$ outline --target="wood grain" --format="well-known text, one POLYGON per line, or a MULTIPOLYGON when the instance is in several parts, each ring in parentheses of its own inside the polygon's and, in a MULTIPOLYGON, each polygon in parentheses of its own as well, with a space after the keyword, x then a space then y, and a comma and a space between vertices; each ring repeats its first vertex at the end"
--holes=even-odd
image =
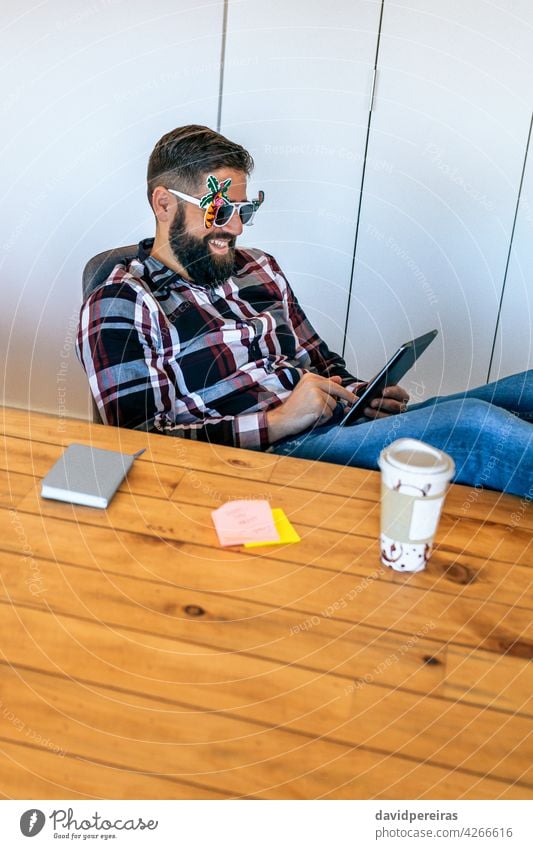
MULTIPOLYGON (((10 709, 23 721, 59 744, 64 751, 91 762, 105 759, 112 750, 116 766, 148 773, 158 763, 158 774, 203 784, 216 790, 221 786, 235 795, 271 798, 384 798, 425 798, 468 797, 482 792, 492 799, 506 793, 510 798, 522 798, 526 788, 516 783, 510 786, 494 781, 493 777, 468 774, 458 770, 451 777, 447 770, 393 755, 385 755, 301 735, 273 727, 266 728, 224 715, 160 702, 152 698, 18 668, 6 670, 0 679, 0 698, 8 699, 10 709), (87 714, 87 699, 91 702, 91 714, 87 714)), ((0 720, 1 736, 13 740, 18 733, 12 724, 0 720)))
POLYGON ((36 477, 26 474, 10 473, 0 470, 0 507, 16 507, 29 491, 35 487, 37 481, 36 477))
MULTIPOLYGON (((519 774, 533 781, 533 746, 526 745, 531 728, 530 718, 454 702, 428 695, 381 686, 379 668, 369 669, 362 681, 352 682, 339 676, 300 669, 295 663, 282 665, 253 656, 253 648, 247 655, 193 644, 193 634, 202 631, 204 623, 190 616, 188 643, 178 641, 174 621, 187 619, 175 588, 118 578, 106 585, 101 581, 99 596, 82 593, 80 581, 70 569, 63 586, 49 585, 43 607, 53 606, 53 598, 59 595, 69 610, 113 631, 113 639, 120 639, 123 626, 133 627, 140 633, 125 635, 130 653, 119 662, 111 661, 96 673, 93 680, 117 687, 120 667, 125 664, 137 683, 134 690, 155 695, 159 681, 169 682, 169 690, 163 690, 163 696, 209 711, 226 710, 239 717, 279 725, 305 733, 394 754, 405 750, 406 754, 448 767, 461 766, 480 773, 510 779, 519 774), (174 659, 174 668, 158 669, 158 638, 164 634, 173 642, 162 650, 174 659), (153 650, 142 655, 146 645, 153 650)), ((23 645, 31 640, 31 654, 21 656, 20 639, 11 640, 12 626, 6 641, 11 663, 27 663, 46 641, 42 629, 36 633, 28 629, 23 645)), ((222 606, 224 630, 241 632, 254 613, 252 606, 241 603, 238 617, 230 615, 231 605, 227 599, 222 606)), ((309 652, 306 631, 294 636, 294 659, 309 652)), ((384 662, 391 666, 410 649, 410 640, 404 640, 384 662)), ((77 664, 85 673, 92 661, 82 654, 83 638, 76 637, 77 664)), ((89 640, 88 653, 98 655, 107 635, 101 632, 94 641, 89 640)), ((60 657, 58 666, 64 676, 76 676, 67 656, 66 662, 60 657)), ((71 641, 66 635, 64 622, 58 636, 71 651, 71 641)), ((15 563, 9 573, 16 573, 15 563)))
POLYGON ((531 505, 510 496, 452 486, 438 533, 438 546, 424 573, 403 576, 381 566, 376 541, 379 529, 379 474, 208 445, 3 408, 0 415, 0 620, 3 636, 0 660, 0 776, 5 798, 265 798, 487 799, 532 797, 533 630, 531 505), (40 499, 40 480, 71 441, 129 452, 148 446, 108 509, 104 512, 40 499), (225 500, 242 497, 263 498, 283 508, 303 538, 301 544, 248 550, 219 548, 210 511, 225 500))
MULTIPOLYGON (((138 530, 140 526, 150 535, 218 547, 218 542, 211 519, 211 508, 194 504, 190 495, 184 496, 182 501, 169 501, 139 495, 131 498, 125 493, 119 493, 105 512, 105 517, 99 516, 94 509, 42 500, 36 487, 18 505, 21 511, 55 517, 62 517, 86 524, 110 524, 120 530, 138 530)), ((346 507, 324 505, 324 510, 315 502, 303 516, 300 506, 286 509, 288 517, 302 535, 302 543, 290 547, 290 558, 303 564, 316 562, 317 552, 330 554, 332 546, 349 536, 351 542, 357 537, 363 537, 366 552, 371 551, 373 562, 379 562, 376 542, 379 526, 376 506, 370 514, 357 501, 350 512, 346 507), (348 522, 343 527, 339 516, 341 509, 348 522), (313 522, 314 515, 318 523, 313 522)), ((438 543, 449 551, 460 554, 465 552, 502 562, 530 565, 533 542, 531 534, 521 528, 509 533, 503 526, 481 525, 472 520, 454 520, 452 524, 444 517, 439 528, 438 543)), ((276 551, 269 552, 269 556, 286 556, 288 546, 279 546, 276 551)), ((273 506, 284 506, 275 502, 273 506)))
MULTIPOLYGON (((280 456, 270 478, 270 483, 275 484, 348 497, 357 497, 376 502, 380 499, 380 480, 371 471, 317 462, 312 463, 293 458, 280 456)), ((445 514, 461 518, 472 518, 485 522, 498 523, 506 525, 513 521, 512 517, 519 509, 520 517, 521 528, 533 529, 533 505, 529 502, 520 503, 516 496, 463 485, 453 485, 447 494, 444 509, 445 514)))
MULTIPOLYGON (((10 437, 3 437, 0 446, 0 484, 4 476, 7 482, 23 477, 30 481, 22 494, 27 494, 32 484, 44 477, 63 453, 65 446, 10 437)), ((145 495, 164 499, 171 495, 183 474, 183 470, 163 464, 157 466, 141 457, 136 461, 118 491, 145 495)), ((91 445, 90 440, 78 438, 77 443, 91 445)))
MULTIPOLYGON (((318 491, 312 492, 273 484, 270 480, 266 489, 266 496, 273 506, 281 507, 291 517, 291 521, 320 530, 335 531, 379 539, 379 503, 360 499, 351 499, 318 491)), ((486 520, 482 522, 466 517, 462 518, 444 513, 439 524, 436 540, 438 546, 447 549, 512 563, 519 562, 531 565, 532 535, 524 525, 509 529, 506 524, 486 520)), ((242 496, 242 489, 238 482, 213 474, 195 471, 184 474, 172 496, 173 500, 183 503, 204 505, 213 508, 230 499, 242 496)), ((265 487, 249 480, 246 487, 246 497, 251 498, 265 497, 265 487)))
POLYGON ((117 766, 108 761, 100 763, 64 753, 60 755, 24 742, 17 743, 0 738, 0 799, 152 799, 221 799, 232 798, 232 794, 168 777, 162 777, 149 772, 144 773, 117 766))
MULTIPOLYGON (((472 601, 459 595, 454 597, 436 592, 425 592, 411 587, 407 581, 400 585, 372 580, 365 584, 364 602, 359 594, 356 600, 357 609, 354 614, 360 623, 383 629, 390 627, 403 633, 411 634, 432 625, 434 637, 503 653, 507 652, 519 641, 522 646, 532 648, 532 621, 529 611, 521 607, 512 608, 493 602, 472 601)), ((99 525, 126 530, 141 529, 150 536, 182 542, 189 541, 216 549, 217 543, 209 509, 171 501, 164 512, 156 499, 119 493, 103 516, 93 509, 40 500, 35 490, 21 502, 18 509, 22 512, 41 513, 46 516, 62 517, 74 522, 99 525)), ((315 542, 315 552, 320 551, 324 543, 323 532, 319 529, 310 532, 315 542)), ((301 559, 302 544, 285 547, 301 559)), ((373 571, 383 570, 375 553, 370 561, 373 571)), ((336 600, 344 594, 335 591, 336 600)), ((354 588, 351 583, 345 592, 349 592, 354 588)))
MULTIPOLYGON (((144 534, 129 536, 130 532, 99 528, 97 524, 72 523, 66 520, 17 511, 18 526, 34 539, 34 552, 41 557, 61 557, 65 562, 86 563, 85 550, 96 546, 103 556, 107 546, 111 547, 115 572, 131 569, 130 560, 137 561, 137 550, 146 552, 144 559, 150 574, 166 575, 167 553, 179 550, 195 576, 198 558, 209 561, 209 568, 220 569, 222 577, 215 586, 228 593, 232 586, 239 588, 257 584, 257 568, 265 570, 270 584, 283 578, 290 581, 296 571, 302 576, 304 565, 353 576, 354 588, 367 580, 392 583, 471 599, 490 600, 516 607, 533 607, 532 572, 525 567, 479 558, 466 554, 455 555, 440 548, 436 549, 425 572, 403 575, 384 567, 377 561, 375 541, 334 532, 317 533, 298 525, 304 540, 297 546, 283 546, 253 551, 243 549, 217 550, 215 556, 209 547, 157 537, 146 540, 144 534), (75 546, 69 541, 74 534, 77 541, 75 546), (133 551, 132 558, 125 557, 128 551, 133 551), (47 543, 49 538, 54 540, 53 547, 47 543), (315 542, 318 535, 323 546, 315 542), (261 558, 262 566, 257 565, 257 558, 261 558), (309 554, 307 564, 303 552, 309 554), (116 539, 121 540, 117 548, 116 539)), ((13 515, 0 509, 0 549, 20 551, 20 537, 13 533, 13 515)), ((276 596, 271 596, 268 601, 276 600, 276 596)), ((324 582, 331 579, 324 575, 324 582)))
MULTIPOLYGON (((19 513, 23 534, 32 539, 33 557, 61 561, 66 576, 68 562, 95 569, 101 581, 101 563, 110 563, 107 573, 137 580, 152 580, 179 587, 184 594, 182 609, 188 606, 193 598, 204 613, 200 617, 202 630, 194 637, 199 642, 229 650, 250 647, 260 656, 282 662, 295 662, 293 632, 306 629, 309 655, 301 662, 308 668, 362 678, 374 669, 380 669, 380 681, 391 686, 403 686, 418 692, 450 693, 454 699, 529 712, 527 694, 533 691, 533 666, 520 660, 528 656, 529 646, 520 639, 497 658, 492 654, 448 642, 461 661, 448 667, 446 644, 432 638, 432 630, 392 664, 386 662, 406 637, 390 627, 380 629, 354 622, 348 631, 336 617, 343 616, 341 589, 332 610, 324 606, 324 593, 315 591, 317 587, 327 587, 332 577, 324 570, 314 577, 314 568, 294 568, 291 564, 264 559, 259 562, 251 554, 219 550, 215 556, 209 548, 154 539, 141 535, 56 520, 46 520, 46 533, 40 517, 19 513), (214 593, 254 602, 256 614, 245 620, 245 643, 241 634, 227 629, 210 614, 214 593), (483 686, 475 686, 477 660, 482 662, 483 686), (489 665, 497 663, 497 674, 488 676, 489 665), (450 690, 440 688, 443 681, 452 685, 450 690)), ((10 537, 11 527, 7 511, 0 511, 0 538, 4 547, 9 540, 15 553, 18 549, 19 537, 10 537)), ((175 634, 187 639, 190 635, 191 616, 174 621, 175 634)), ((345 573, 349 599, 365 588, 365 579, 357 583, 345 573)), ((17 589, 5 579, 4 589, 14 595, 17 589)), ((30 599, 27 586, 19 599, 25 603, 30 599)), ((379 573, 369 573, 366 580, 380 580, 379 573)), ((83 579, 71 577, 71 584, 78 585, 83 579)), ((45 564, 42 569, 49 576, 52 568, 45 564)))
POLYGON ((160 638, 144 619, 128 630, 109 620, 74 620, 63 615, 58 621, 48 613, 19 609, 20 627, 11 621, 7 643, 11 665, 30 667, 73 678, 141 695, 145 693, 164 702, 204 712, 222 711, 243 720, 301 732, 313 738, 328 739, 392 754, 401 753, 450 768, 457 766, 496 777, 510 778, 518 767, 525 783, 531 783, 530 718, 391 688, 382 686, 378 668, 356 683, 340 675, 323 674, 246 655, 226 652, 169 637, 160 638), (72 645, 76 645, 76 661, 72 657, 72 645))
POLYGON ((57 446, 66 446, 73 442, 85 442, 94 446, 129 453, 133 453, 146 446, 147 450, 143 459, 178 468, 193 468, 216 472, 238 478, 245 472, 247 478, 254 480, 267 480, 278 458, 273 455, 216 445, 206 445, 202 443, 143 432, 111 427, 72 419, 63 419, 49 415, 9 408, 3 408, 0 424, 0 430, 6 436, 47 443, 57 446))

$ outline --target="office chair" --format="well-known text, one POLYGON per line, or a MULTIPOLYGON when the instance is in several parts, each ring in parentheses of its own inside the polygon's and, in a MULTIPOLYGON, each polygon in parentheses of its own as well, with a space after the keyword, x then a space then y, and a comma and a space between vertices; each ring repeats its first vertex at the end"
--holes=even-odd
POLYGON ((129 245, 122 247, 115 248, 100 253, 89 260, 84 269, 82 279, 83 300, 85 301, 91 292, 107 279, 116 264, 123 264, 127 265, 138 253, 138 245, 129 245))
MULTIPOLYGON (((85 301, 92 291, 105 281, 117 263, 126 265, 138 254, 138 245, 135 244, 108 250, 100 253, 89 260, 84 269, 82 277, 82 283, 83 301, 85 301)), ((93 421, 101 425, 102 421, 97 405, 92 398, 93 421)))

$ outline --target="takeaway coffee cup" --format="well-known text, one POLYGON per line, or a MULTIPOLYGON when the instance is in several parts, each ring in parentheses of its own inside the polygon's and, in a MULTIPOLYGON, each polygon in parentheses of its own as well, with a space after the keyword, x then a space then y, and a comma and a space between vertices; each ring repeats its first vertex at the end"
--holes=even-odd
POLYGON ((398 571, 415 572, 423 570, 431 554, 433 541, 447 490, 455 471, 455 465, 451 457, 445 453, 423 442, 414 439, 402 438, 392 443, 381 452, 378 463, 381 470, 381 535, 380 539, 382 563, 398 571))

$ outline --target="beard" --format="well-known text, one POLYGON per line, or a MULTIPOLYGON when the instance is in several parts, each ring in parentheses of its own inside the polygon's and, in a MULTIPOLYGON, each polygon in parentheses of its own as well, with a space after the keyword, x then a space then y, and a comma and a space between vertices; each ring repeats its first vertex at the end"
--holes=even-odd
POLYGON ((169 245, 175 257, 195 284, 212 288, 226 280, 234 270, 236 238, 224 233, 223 228, 213 228, 215 232, 199 238, 187 232, 185 228, 185 212, 179 206, 169 229, 169 245), (224 256, 218 256, 211 253, 208 242, 218 238, 228 239, 228 251, 224 256))

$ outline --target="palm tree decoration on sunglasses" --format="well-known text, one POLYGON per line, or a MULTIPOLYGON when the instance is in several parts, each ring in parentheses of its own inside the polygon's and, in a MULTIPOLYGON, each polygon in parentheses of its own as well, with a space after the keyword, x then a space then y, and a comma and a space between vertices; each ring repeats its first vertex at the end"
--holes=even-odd
POLYGON ((207 179, 207 187, 210 191, 200 199, 200 207, 205 209, 204 223, 206 228, 210 229, 213 225, 219 207, 230 202, 227 193, 231 184, 231 178, 226 179, 220 183, 214 175, 210 175, 207 179))

